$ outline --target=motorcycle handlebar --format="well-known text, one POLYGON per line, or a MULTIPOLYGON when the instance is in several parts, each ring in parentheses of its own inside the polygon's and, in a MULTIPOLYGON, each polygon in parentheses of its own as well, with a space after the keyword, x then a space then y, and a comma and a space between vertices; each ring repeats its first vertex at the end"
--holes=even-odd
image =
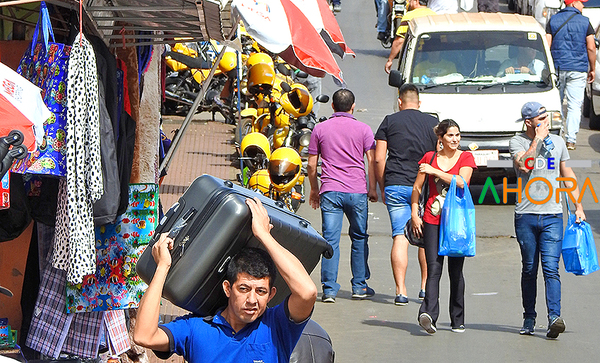
POLYGON ((205 63, 202 59, 198 58, 191 57, 177 52, 169 51, 166 55, 170 57, 176 61, 182 63, 192 69, 200 69, 205 68, 205 63))

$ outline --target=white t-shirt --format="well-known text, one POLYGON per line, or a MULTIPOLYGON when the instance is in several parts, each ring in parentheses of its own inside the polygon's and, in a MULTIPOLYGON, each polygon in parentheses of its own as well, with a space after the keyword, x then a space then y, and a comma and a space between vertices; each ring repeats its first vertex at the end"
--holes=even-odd
POLYGON ((454 14, 458 13, 459 7, 458 0, 429 0, 427 7, 436 12, 436 14, 454 14))

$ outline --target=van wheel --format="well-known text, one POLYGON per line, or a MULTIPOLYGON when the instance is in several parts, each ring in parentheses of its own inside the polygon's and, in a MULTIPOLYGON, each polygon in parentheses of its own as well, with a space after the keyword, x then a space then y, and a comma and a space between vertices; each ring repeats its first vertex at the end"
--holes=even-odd
POLYGON ((594 106, 594 102, 593 95, 590 99, 589 120, 589 125, 590 129, 595 130, 600 130, 600 114, 596 114, 596 111, 594 106))

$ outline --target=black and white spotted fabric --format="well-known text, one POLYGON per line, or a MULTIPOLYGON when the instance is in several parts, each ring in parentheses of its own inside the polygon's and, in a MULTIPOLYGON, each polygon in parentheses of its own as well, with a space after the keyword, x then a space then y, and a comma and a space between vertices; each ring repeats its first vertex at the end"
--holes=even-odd
POLYGON ((66 144, 67 148, 67 166, 66 193, 59 200, 57 222, 68 223, 67 228, 57 226, 53 266, 67 271, 67 280, 74 284, 81 283, 83 276, 95 273, 96 267, 96 257, 93 212, 93 203, 103 195, 103 180, 100 155, 98 82, 96 60, 93 48, 86 38, 80 34, 76 38, 71 51, 68 69, 66 144), (66 216, 60 213, 62 208, 66 209, 66 216))

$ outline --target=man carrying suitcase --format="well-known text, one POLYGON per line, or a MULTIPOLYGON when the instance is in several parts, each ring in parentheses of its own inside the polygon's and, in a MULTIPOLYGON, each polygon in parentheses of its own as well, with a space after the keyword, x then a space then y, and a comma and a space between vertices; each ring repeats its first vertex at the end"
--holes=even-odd
POLYGON ((173 248, 173 241, 165 233, 153 247, 152 253, 157 265, 155 274, 139 305, 137 322, 133 336, 136 344, 153 349, 159 358, 165 359, 173 353, 181 354, 189 363, 210 362, 289 362, 290 356, 311 314, 317 295, 317 289, 299 260, 276 241, 271 235, 268 213, 259 200, 246 200, 252 214, 252 230, 254 235, 262 244, 266 251, 254 248, 246 248, 236 255, 228 265, 226 279, 223 283, 223 289, 228 299, 227 307, 212 317, 184 316, 164 325, 158 325, 160 303, 163 286, 172 261, 169 250, 173 248), (266 308, 267 303, 274 297, 276 289, 273 285, 277 269, 290 288, 291 294, 284 302, 272 308, 266 308))
POLYGON ((321 208, 323 236, 333 248, 333 258, 321 258, 321 281, 323 290, 322 301, 326 303, 333 303, 341 285, 337 281, 340 253, 339 245, 344 214, 349 219, 349 236, 352 242, 351 260, 352 280, 352 298, 363 299, 373 296, 375 291, 366 284, 370 274, 368 263, 368 236, 367 231, 368 201, 377 202, 377 193, 374 167, 375 143, 373 133, 370 127, 354 118, 355 96, 349 89, 339 89, 332 96, 332 105, 334 112, 331 118, 316 125, 311 136, 307 169, 311 188, 309 202, 314 209, 321 208), (317 178, 317 168, 319 156, 322 160, 321 186, 317 178), (364 158, 367 157, 369 182, 367 187, 364 158))

